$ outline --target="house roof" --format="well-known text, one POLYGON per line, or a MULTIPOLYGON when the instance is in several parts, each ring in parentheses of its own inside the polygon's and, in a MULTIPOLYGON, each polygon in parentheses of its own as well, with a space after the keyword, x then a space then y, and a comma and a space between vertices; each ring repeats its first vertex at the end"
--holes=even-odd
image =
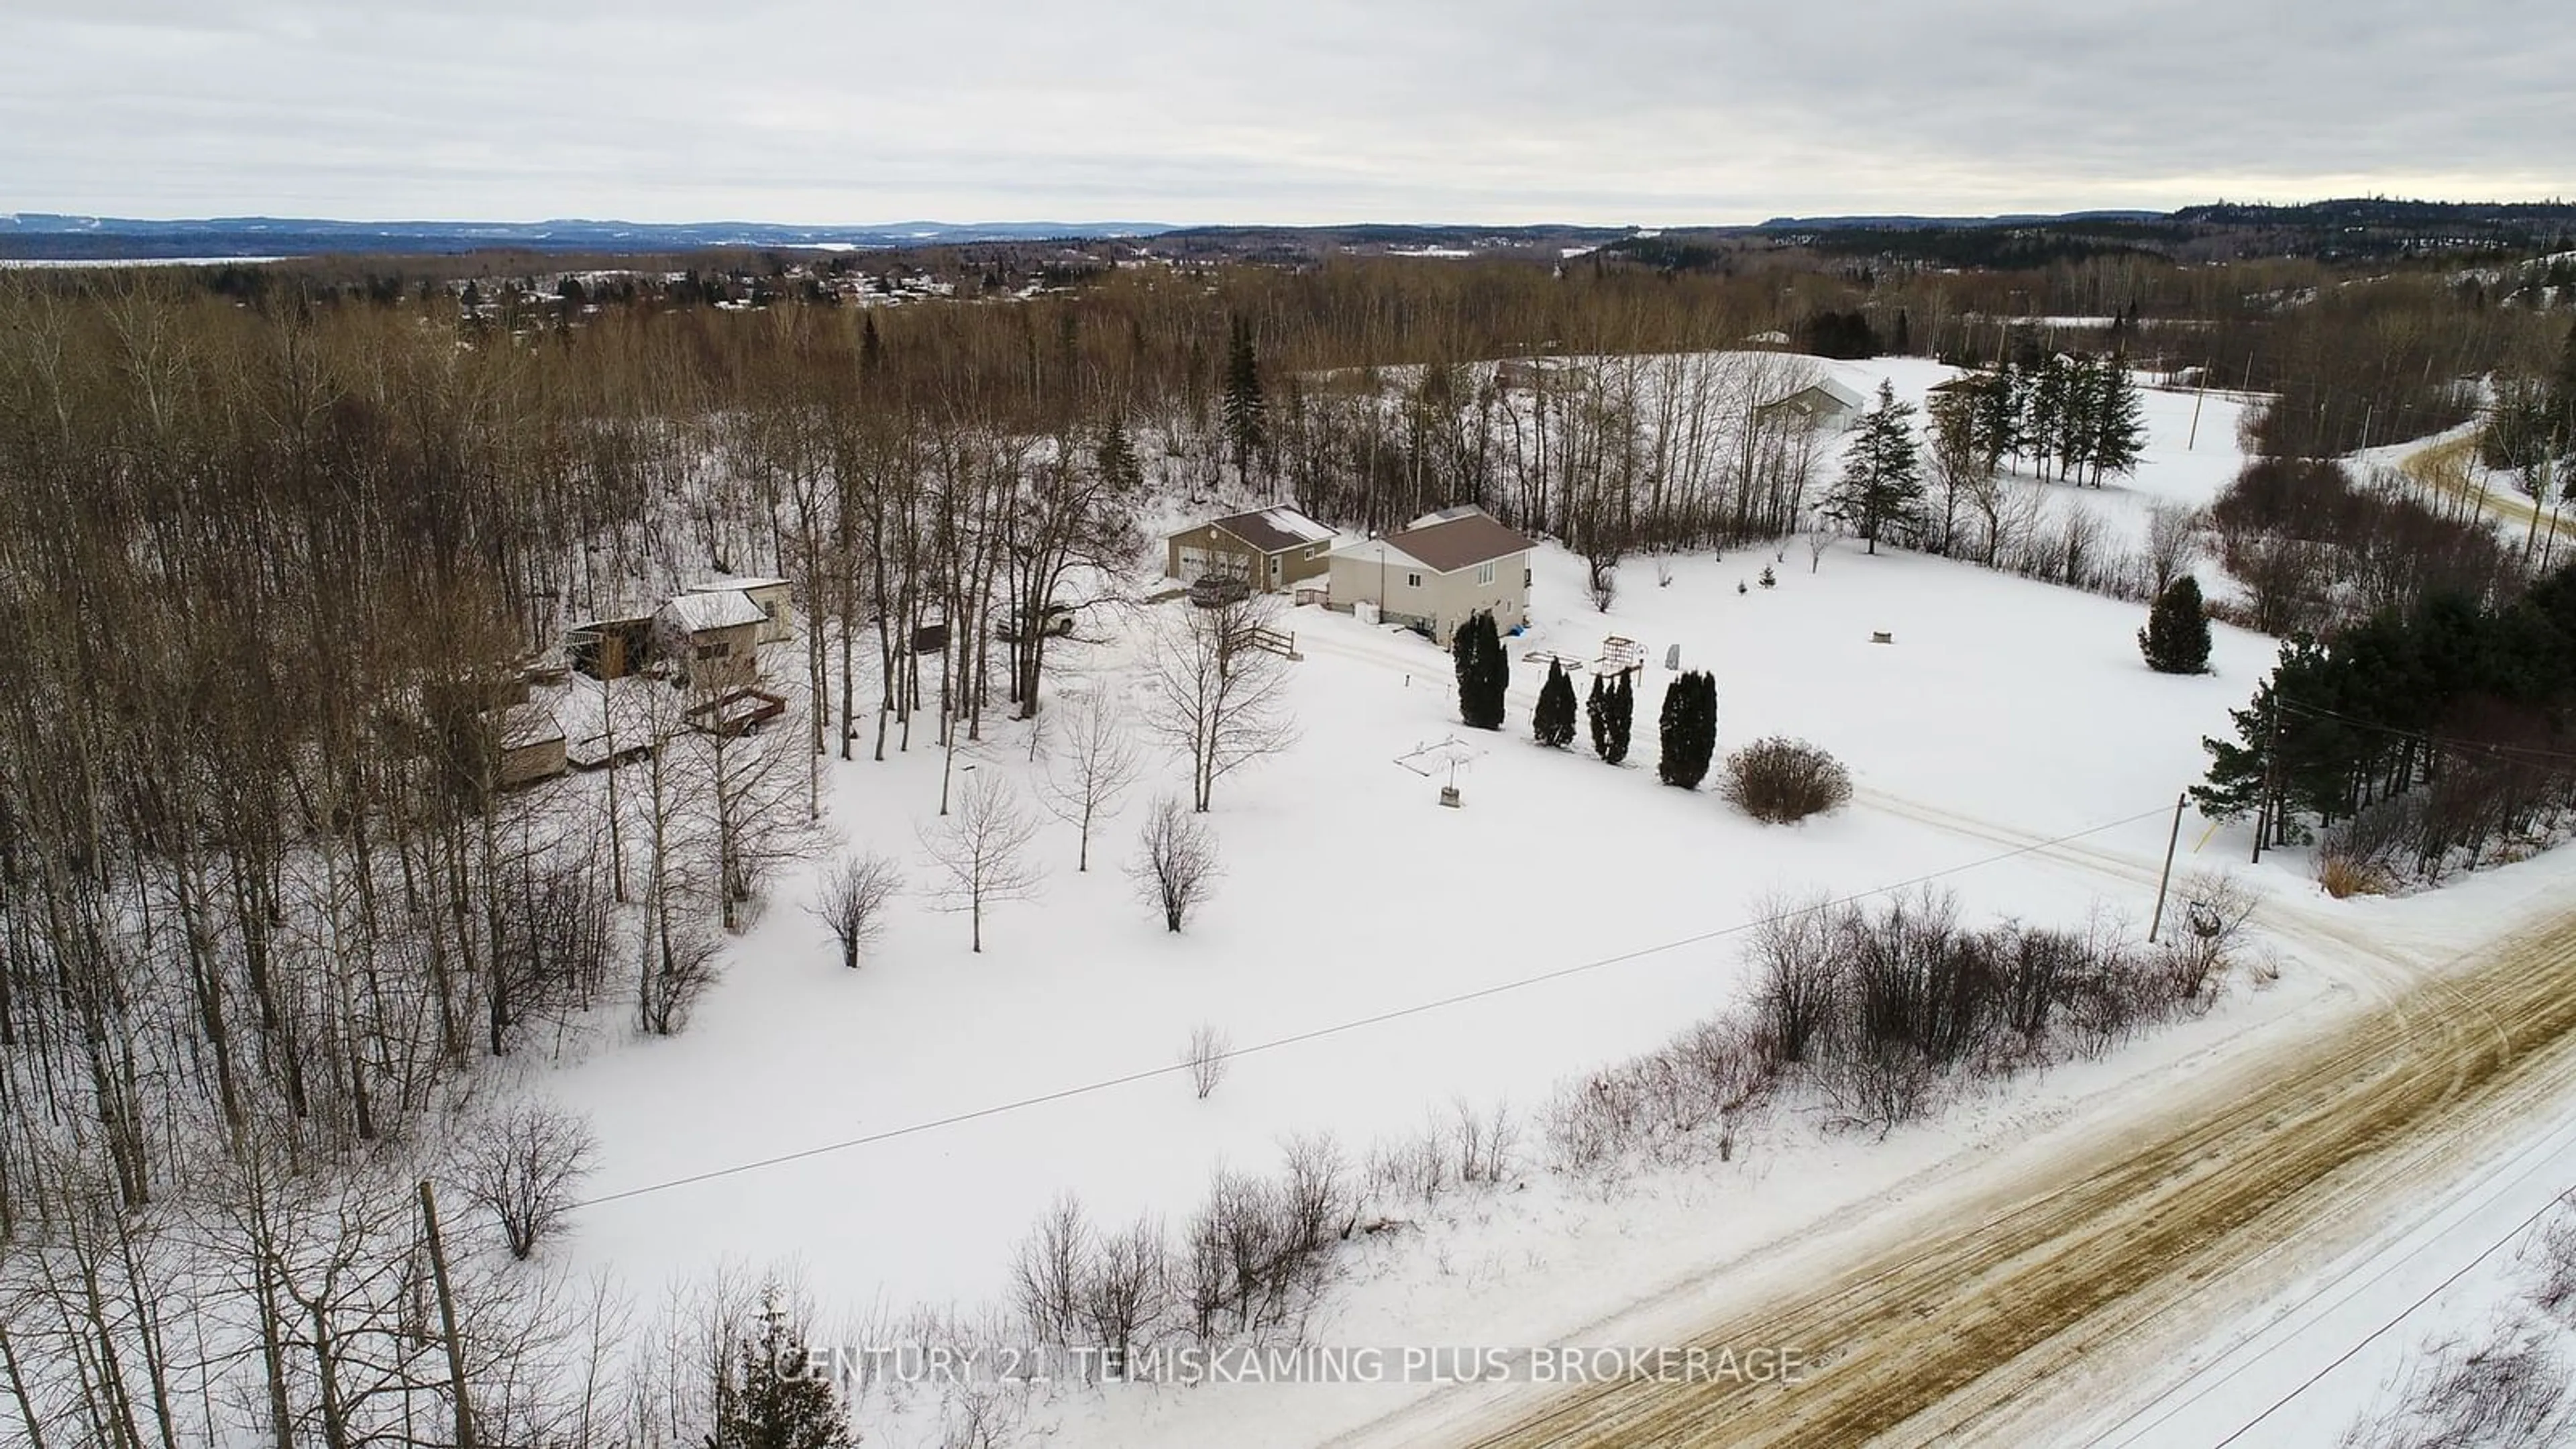
POLYGON ((1307 516, 1292 506, 1281 504, 1213 520, 1209 526, 1222 530, 1265 554, 1279 552, 1310 544, 1329 541, 1336 537, 1336 530, 1307 516))
POLYGON ((1811 410, 1818 410, 1818 404, 1829 402, 1841 410, 1856 413, 1864 410, 1867 404, 1865 399, 1837 380, 1827 377, 1785 393, 1764 406, 1770 408, 1803 404, 1811 410))
POLYGON ((734 590, 686 593, 673 597, 664 607, 675 625, 683 632, 692 634, 745 625, 757 625, 766 622, 767 614, 742 591, 734 590))
POLYGON ((1382 541, 1437 572, 1447 573, 1531 550, 1534 542, 1478 510, 1422 524, 1388 536, 1382 541))

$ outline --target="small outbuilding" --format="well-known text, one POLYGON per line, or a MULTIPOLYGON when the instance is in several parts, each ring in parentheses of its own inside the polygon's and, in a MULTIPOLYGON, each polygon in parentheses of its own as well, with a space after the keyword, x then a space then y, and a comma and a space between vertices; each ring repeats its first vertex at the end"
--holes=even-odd
POLYGON ((793 636, 792 587, 787 579, 772 577, 720 577, 692 584, 686 592, 690 594, 740 592, 761 609, 764 619, 758 635, 759 643, 780 642, 793 636))
POLYGON ((1330 608, 1348 612, 1361 602, 1372 605, 1382 620, 1421 629, 1445 645, 1459 625, 1476 612, 1490 611, 1505 631, 1527 622, 1533 542, 1474 506, 1461 506, 1424 516, 1402 531, 1335 549, 1329 556, 1330 608))
POLYGON ((645 614, 625 617, 596 619, 570 627, 565 636, 565 653, 570 669, 602 683, 640 673, 652 664, 655 615, 645 614))
POLYGON ((741 590, 683 593, 668 601, 657 616, 657 650, 693 689, 719 694, 749 686, 758 680, 757 645, 769 616, 741 590))
POLYGON ((501 789, 516 788, 564 774, 567 767, 567 738, 551 711, 531 702, 506 710, 500 720, 499 756, 493 785, 501 789))
POLYGON ((1167 536, 1167 575, 1189 585, 1213 573, 1239 578, 1261 590, 1276 590, 1327 572, 1327 555, 1337 532, 1289 505, 1282 504, 1212 520, 1167 536))

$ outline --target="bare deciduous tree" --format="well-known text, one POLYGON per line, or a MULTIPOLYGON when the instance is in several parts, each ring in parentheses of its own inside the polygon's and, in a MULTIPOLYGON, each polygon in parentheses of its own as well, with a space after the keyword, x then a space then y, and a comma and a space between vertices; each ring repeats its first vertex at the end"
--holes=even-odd
POLYGON ((1276 617, 1276 600, 1260 595, 1212 608, 1189 607, 1162 616, 1149 627, 1143 666, 1150 701, 1146 719, 1149 731, 1191 760, 1194 809, 1207 810, 1215 780, 1246 764, 1286 748, 1296 737, 1284 700, 1287 673, 1285 659, 1254 642, 1276 617))
POLYGON ((1096 820, 1113 813, 1140 773, 1141 763, 1115 699, 1104 689, 1095 689, 1078 704, 1063 712, 1059 725, 1062 743, 1053 753, 1039 793, 1048 810, 1079 830, 1078 871, 1087 871, 1089 838, 1096 820))
POLYGON ((1230 1062, 1231 1041, 1227 1034, 1211 1023, 1202 1023, 1192 1029, 1181 1056, 1198 1099, 1203 1100, 1210 1096, 1223 1079, 1230 1062))
POLYGON ((524 1101, 474 1123, 460 1138, 456 1171, 459 1186, 468 1201, 493 1217, 513 1258, 529 1259, 540 1239, 557 1227, 571 1211, 574 1191, 595 1165, 598 1144, 585 1119, 547 1104, 524 1101))
POLYGON ((1211 894, 1221 873, 1213 830, 1172 796, 1158 797, 1140 834, 1137 851, 1126 868, 1141 901, 1159 908, 1168 932, 1181 933, 1191 910, 1211 894))
POLYGON ((863 949, 874 942, 882 930, 885 908, 903 887, 897 863, 886 857, 871 853, 846 858, 823 878, 818 899, 807 908, 828 926, 840 947, 845 968, 857 969, 863 949))
POLYGON ((970 914, 973 951, 981 952, 981 928, 986 910, 994 904, 1031 898, 1043 878, 1043 871, 1027 858, 1027 848, 1035 832, 1035 822, 1003 782, 987 772, 977 772, 962 790, 955 809, 919 832, 933 867, 936 884, 932 901, 935 909, 970 914))

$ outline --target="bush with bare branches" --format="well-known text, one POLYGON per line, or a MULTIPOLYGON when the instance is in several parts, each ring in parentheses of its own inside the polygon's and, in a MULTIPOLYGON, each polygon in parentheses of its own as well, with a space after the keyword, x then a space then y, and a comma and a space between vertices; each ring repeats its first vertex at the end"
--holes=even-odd
POLYGON ((460 1138, 454 1175, 466 1200, 492 1216, 513 1259, 530 1258, 539 1242, 569 1217, 578 1187, 595 1165, 598 1147, 586 1119, 543 1103, 521 1102, 471 1124, 460 1138))
POLYGON ((892 859, 872 853, 847 858, 825 875, 817 900, 806 909, 826 924, 840 946, 844 967, 857 970, 863 950, 882 934, 884 911, 903 886, 899 868, 892 859))
POLYGON ((1181 1060, 1199 1101, 1208 1098, 1222 1081, 1230 1064, 1231 1041, 1227 1034, 1211 1023, 1203 1023, 1193 1028, 1181 1054, 1181 1060))
POLYGON ((1205 821, 1172 796, 1158 798, 1139 836, 1137 851, 1126 868, 1140 900, 1159 909, 1168 932, 1181 933, 1192 910, 1212 893, 1220 875, 1215 836, 1205 821))
POLYGON ((1771 736, 1732 752, 1724 762, 1721 794, 1755 819, 1768 823, 1794 823, 1813 815, 1831 812, 1851 800, 1852 788, 1847 769, 1829 753, 1807 742, 1771 736))

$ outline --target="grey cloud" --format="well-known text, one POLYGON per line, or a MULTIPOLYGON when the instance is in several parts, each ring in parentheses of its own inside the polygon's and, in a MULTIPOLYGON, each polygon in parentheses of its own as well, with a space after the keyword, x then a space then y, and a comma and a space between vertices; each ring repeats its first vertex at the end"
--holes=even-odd
POLYGON ((2565 191, 2573 155, 2560 78, 2576 70, 2576 23, 2521 0, 2433 7, 2306 0, 2224 8, 2156 0, 2116 7, 2008 0, 1942 5, 1635 2, 1591 11, 1552 0, 1235 7, 1164 0, 1091 8, 1025 1, 901 8, 820 0, 329 3, 325 0, 103 1, 0 20, 0 207, 164 215, 265 210, 356 216, 742 216, 813 221, 1036 216, 1303 221, 1412 218, 1682 222, 1825 210, 1972 210, 2178 204, 2222 194, 2291 197, 2354 189, 2526 195, 2565 191))

